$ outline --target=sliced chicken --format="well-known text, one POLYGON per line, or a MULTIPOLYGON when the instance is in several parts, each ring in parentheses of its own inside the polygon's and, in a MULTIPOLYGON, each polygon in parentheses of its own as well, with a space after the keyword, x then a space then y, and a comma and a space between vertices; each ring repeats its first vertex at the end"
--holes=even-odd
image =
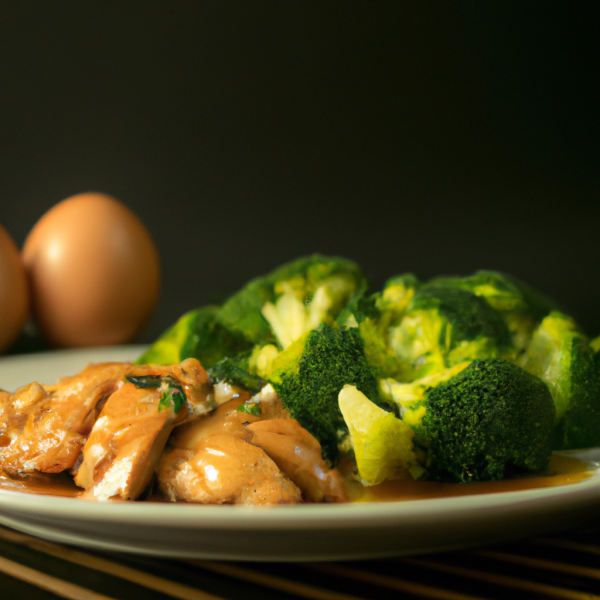
POLYGON ((158 480, 161 492, 171 501, 183 501, 210 504, 221 504, 225 503, 261 505, 290 504, 301 502, 302 498, 300 489, 282 473, 275 463, 260 449, 233 435, 216 433, 205 438, 196 451, 177 448, 166 451, 157 466, 158 480))
POLYGON ((299 487, 307 499, 314 502, 339 502, 348 501, 342 477, 337 470, 329 468, 323 459, 319 442, 295 420, 289 418, 289 413, 284 409, 279 397, 270 386, 266 386, 261 393, 250 400, 260 406, 260 414, 256 415, 236 411, 241 401, 231 401, 222 405, 213 413, 204 418, 182 426, 175 431, 169 441, 169 445, 183 450, 198 452, 209 437, 218 434, 227 434, 258 446, 274 461, 281 471, 299 487))
POLYGON ((136 367, 127 377, 127 382, 108 398, 83 450, 83 459, 75 477, 75 483, 86 490, 85 495, 101 500, 112 498, 125 500, 138 498, 150 481, 157 461, 173 428, 187 420, 191 413, 201 414, 212 408, 211 387, 207 374, 196 359, 189 359, 180 364, 169 367, 150 366, 136 367))
POLYGON ((316 502, 342 502, 347 501, 346 491, 341 474, 335 469, 330 469, 323 459, 319 442, 304 428, 295 419, 273 419, 257 421, 246 425, 246 430, 250 435, 249 442, 262 448, 265 452, 277 465, 302 491, 309 501, 316 502))
POLYGON ((20 473, 36 471, 55 473, 72 468, 106 398, 116 390, 130 365, 123 363, 102 363, 89 366, 73 377, 62 377, 56 385, 43 386, 38 383, 32 383, 19 389, 8 398, 3 394, 0 412, 0 468, 9 473, 20 473))
POLYGON ((169 439, 168 446, 189 450, 198 450, 205 439, 214 434, 228 434, 243 439, 248 438, 248 434, 244 426, 245 423, 257 421, 260 417, 236 411, 242 402, 240 399, 234 399, 219 406, 214 412, 207 416, 185 424, 175 430, 169 439))
POLYGON ((156 460, 162 451, 179 414, 187 412, 185 405, 177 414, 172 404, 160 411, 162 393, 157 389, 140 389, 131 383, 126 383, 109 398, 86 443, 83 453, 83 460, 75 477, 75 483, 86 490, 90 496, 103 500, 114 497, 122 499, 136 498, 143 490, 150 480, 156 460))

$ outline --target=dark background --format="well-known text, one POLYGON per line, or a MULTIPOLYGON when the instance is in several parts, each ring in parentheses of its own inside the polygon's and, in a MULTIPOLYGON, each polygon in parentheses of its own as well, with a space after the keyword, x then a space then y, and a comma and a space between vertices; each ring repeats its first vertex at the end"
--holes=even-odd
POLYGON ((60 199, 86 190, 102 191, 118 197, 140 216, 157 242, 163 266, 163 288, 157 312, 140 339, 148 342, 185 311, 239 288, 246 280, 292 258, 317 251, 346 256, 359 262, 378 287, 391 275, 411 270, 424 279, 439 274, 467 274, 479 268, 507 270, 557 299, 593 335, 600 334, 599 124, 598 30, 600 3, 594 2, 243 2, 34 2, 3 2, 0 19, 0 221, 20 245, 37 219, 60 199))

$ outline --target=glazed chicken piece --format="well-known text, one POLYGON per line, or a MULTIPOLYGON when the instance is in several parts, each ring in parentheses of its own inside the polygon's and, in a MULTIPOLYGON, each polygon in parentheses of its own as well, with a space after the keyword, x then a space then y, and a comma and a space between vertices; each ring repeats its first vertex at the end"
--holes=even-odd
POLYGON ((75 483, 86 490, 84 495, 101 500, 112 498, 124 500, 137 498, 148 485, 159 457, 173 428, 189 419, 213 409, 212 387, 207 374, 196 359, 187 359, 180 364, 167 367, 152 365, 131 368, 125 384, 108 398, 90 434, 83 451, 83 459, 75 477, 75 483))
POLYGON ((55 473, 72 468, 106 398, 115 391, 130 365, 123 363, 102 363, 89 366, 73 377, 62 377, 56 385, 43 386, 38 383, 32 383, 21 388, 7 397, 5 392, 0 400, 2 404, 0 408, 0 468, 11 475, 36 471, 55 473))
POLYGON ((283 474, 277 466, 261 449, 246 442, 235 435, 216 433, 205 438, 195 450, 176 448, 166 451, 158 464, 157 473, 161 492, 171 501, 182 501, 210 504, 221 504, 225 503, 261 505, 292 504, 301 502, 302 496, 298 487, 283 474))
POLYGON ((75 477, 75 483, 86 490, 86 494, 101 500, 117 497, 123 499, 132 499, 137 497, 144 489, 150 480, 154 466, 177 420, 181 420, 187 411, 185 405, 177 412, 171 402, 165 409, 160 410, 161 399, 163 395, 158 388, 151 389, 137 388, 133 383, 126 383, 108 399, 88 439, 83 451, 83 460, 75 477))
POLYGON ((260 417, 236 411, 242 400, 234 399, 221 405, 212 413, 205 417, 183 425, 177 428, 170 437, 168 442, 169 446, 189 450, 197 450, 206 438, 215 434, 226 434, 235 436, 246 440, 248 436, 244 423, 257 421, 260 417))
POLYGON ((166 450, 157 467, 157 473, 160 490, 170 500, 214 504, 233 503, 264 505, 301 502, 301 492, 260 449, 247 443, 248 433, 245 426, 248 422, 258 420, 258 417, 237 411, 238 406, 243 402, 244 398, 235 398, 218 407, 211 415, 181 426, 174 431, 169 441, 170 449, 166 450))
MULTIPOLYGON (((287 413, 281 404, 279 397, 274 397, 268 392, 263 396, 269 399, 260 402, 261 415, 254 415, 236 411, 241 401, 232 401, 221 406, 210 416, 178 428, 170 438, 169 445, 187 452, 172 453, 170 460, 176 457, 180 461, 184 457, 190 458, 203 447, 212 436, 224 434, 232 436, 258 447, 275 463, 280 470, 300 488, 307 499, 314 502, 342 502, 347 500, 345 488, 341 475, 337 470, 329 468, 323 459, 319 442, 295 420, 290 418, 262 418, 266 415, 283 415, 287 413)), ((158 473, 160 481, 164 476, 164 469, 158 473)))
POLYGON ((249 441, 263 450, 275 463, 302 491, 309 501, 316 502, 342 502, 347 501, 346 491, 341 474, 335 469, 330 469, 322 458, 321 447, 317 439, 304 428, 295 419, 270 419, 249 423, 246 427, 246 431, 250 434, 249 441))

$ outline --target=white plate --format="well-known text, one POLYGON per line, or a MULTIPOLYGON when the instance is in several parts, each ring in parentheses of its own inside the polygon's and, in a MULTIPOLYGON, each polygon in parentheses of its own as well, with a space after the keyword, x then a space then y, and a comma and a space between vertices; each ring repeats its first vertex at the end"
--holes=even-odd
MULTIPOLYGON (((576 527, 600 524, 600 448, 577 454, 583 459, 595 465, 595 473, 587 479, 569 485, 481 495, 396 502, 335 505, 309 505, 260 508, 241 506, 201 506, 188 504, 102 503, 70 498, 40 496, 0 490, 0 523, 43 538, 90 548, 175 557, 241 560, 270 560, 283 561, 351 559, 413 554, 455 549, 553 532, 576 527)), ((55 352, 0 359, 0 388, 13 389, 33 380, 51 383, 62 375, 73 374, 90 362, 133 359, 140 354, 142 347, 120 347, 55 352)))

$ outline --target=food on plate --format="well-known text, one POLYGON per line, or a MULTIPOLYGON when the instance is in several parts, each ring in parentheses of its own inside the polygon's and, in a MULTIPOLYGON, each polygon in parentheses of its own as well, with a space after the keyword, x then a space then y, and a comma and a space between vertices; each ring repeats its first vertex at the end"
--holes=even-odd
POLYGON ((116 199, 100 193, 86 193, 70 197, 54 206, 34 225, 24 244, 23 257, 31 288, 33 315, 45 339, 55 347, 73 347, 117 344, 129 341, 140 331, 150 317, 158 297, 160 273, 157 250, 146 228, 132 211, 116 199))
MULTIPOLYGON (((267 382, 273 386, 289 413, 320 441, 325 458, 333 462, 350 453, 360 465, 356 447, 360 439, 361 452, 380 444, 379 467, 369 458, 370 467, 359 474, 365 484, 376 482, 386 472, 446 481, 472 481, 501 478, 515 472, 538 471, 546 466, 550 450, 600 445, 600 428, 595 423, 600 406, 599 342, 591 342, 571 320, 573 334, 584 357, 578 363, 587 365, 571 387, 552 385, 551 377, 557 377, 556 367, 536 367, 540 334, 558 314, 554 302, 514 277, 491 271, 479 271, 468 277, 439 277, 423 283, 410 273, 389 278, 381 291, 369 292, 365 276, 350 261, 313 256, 282 266, 271 274, 253 280, 223 305, 227 319, 214 306, 212 320, 240 333, 261 331, 246 337, 253 346, 224 352, 225 357, 208 369, 214 381, 229 381, 254 393, 267 382), (322 311, 308 330, 294 324, 305 323, 311 305, 306 303, 306 266, 323 272, 333 264, 352 284, 335 288, 349 290, 334 311, 322 311), (452 419, 424 413, 430 395, 442 407, 441 397, 456 389, 469 400, 452 419), (578 436, 559 442, 565 424, 560 394, 567 394, 572 407, 580 406, 590 420, 579 425, 578 436), (356 387, 365 400, 344 407, 340 392, 345 385, 356 387), (454 465, 436 445, 454 438, 464 442, 462 450, 452 449, 454 465), (391 443, 379 444, 384 436, 397 442, 395 452, 391 443), (434 418, 443 420, 444 432, 435 428, 434 418), (298 332, 290 337, 277 333, 281 330, 298 332), (533 391, 523 401, 521 389, 533 391), (279 290, 288 290, 288 297, 276 296, 279 290), (275 305, 280 306, 276 319, 271 314, 275 305), (505 430, 500 436, 500 419, 505 430)), ((149 349, 141 361, 150 356, 159 363, 167 340, 170 354, 184 359, 194 332, 184 317, 149 349)), ((572 352, 564 342, 556 351, 552 365, 572 352)), ((459 405, 451 401, 452 410, 457 411, 459 405)))
POLYGON ((345 384, 339 394, 339 406, 349 430, 350 440, 356 466, 356 474, 365 485, 376 485, 388 480, 419 478, 424 474, 424 458, 414 443, 414 433, 411 427, 392 412, 378 406, 373 402, 355 386, 345 384))
MULTIPOLYGON (((366 277, 352 261, 316 255, 294 261, 252 281, 222 304, 188 311, 134 363, 109 363, 91 366, 50 386, 33 383, 13 393, 0 392, 0 469, 14 479, 61 472, 71 473, 82 497, 100 500, 161 500, 207 504, 294 504, 304 502, 339 502, 362 498, 356 490, 410 489, 412 484, 439 485, 491 482, 527 475, 546 482, 552 451, 600 445, 600 338, 590 341, 568 315, 558 312, 553 303, 518 280, 500 273, 480 271, 469 277, 444 277, 422 283, 411 273, 392 277, 380 291, 370 292, 366 277)), ((363 498, 382 499, 385 492, 362 494, 363 498)))
POLYGON ((45 386, 35 382, 21 388, 12 394, 0 391, 0 468, 11 475, 36 471, 48 473, 56 473, 73 468, 107 397, 115 391, 127 372, 127 365, 123 363, 109 363, 89 366, 75 376, 62 378, 57 384, 45 386))
POLYGON ((600 363, 599 338, 590 343, 571 317, 554 310, 545 317, 533 333, 526 352, 521 358, 520 363, 524 368, 544 381, 551 391, 556 407, 556 423, 554 431, 553 447, 557 449, 584 448, 598 445, 600 426, 600 363))
POLYGON ((194 356, 200 360, 205 367, 211 367, 223 357, 233 358, 255 348, 267 345, 284 348, 322 322, 332 322, 357 290, 366 284, 365 276, 354 262, 341 258, 307 257, 282 266, 268 275, 253 279, 238 292, 225 301, 221 307, 206 307, 187 313, 171 328, 140 358, 138 362, 173 362, 182 357, 194 356))
POLYGON ((429 382, 398 383, 388 379, 381 384, 388 391, 387 398, 396 403, 403 419, 415 432, 426 448, 428 476, 433 480, 462 482, 501 479, 512 470, 539 472, 547 466, 551 451, 551 439, 556 411, 550 392, 544 382, 516 365, 501 358, 477 359, 450 369, 441 377, 429 376, 429 382))
POLYGON ((328 323, 321 323, 318 327, 305 334, 286 349, 281 351, 270 364, 270 368, 261 372, 282 399, 285 409, 319 440, 325 458, 335 463, 338 454, 340 441, 347 436, 348 427, 339 408, 338 395, 345 384, 355 385, 374 401, 379 400, 376 377, 365 356, 363 345, 356 328, 339 327, 328 323))
POLYGON ((25 271, 18 248, 6 230, 0 224, 0 353, 8 348, 17 338, 27 318, 29 310, 29 295, 25 271))
POLYGON ((208 413, 214 408, 212 389, 206 372, 196 359, 187 359, 178 365, 128 368, 124 383, 106 399, 88 437, 75 472, 74 482, 85 490, 86 495, 102 500, 110 498, 135 499, 143 492, 152 478, 155 465, 174 427, 208 413))

